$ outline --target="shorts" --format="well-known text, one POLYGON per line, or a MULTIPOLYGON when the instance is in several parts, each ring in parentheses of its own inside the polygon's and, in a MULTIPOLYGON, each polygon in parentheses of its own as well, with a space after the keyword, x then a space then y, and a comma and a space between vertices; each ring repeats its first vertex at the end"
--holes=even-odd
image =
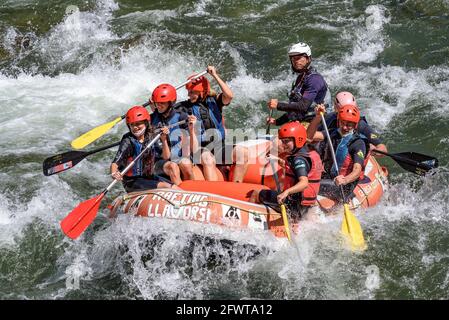
POLYGON ((164 165, 170 160, 160 159, 158 161, 157 159, 154 165, 154 174, 158 176, 165 175, 165 172, 163 170, 164 165))
POLYGON ((202 147, 195 153, 191 155, 191 161, 195 164, 201 164, 201 155, 204 151, 208 151, 212 153, 215 157, 216 165, 231 165, 234 163, 232 153, 235 145, 230 144, 226 144, 223 140, 222 143, 217 146, 210 144, 204 147, 202 147))
MULTIPOLYGON (((186 158, 179 158, 171 160, 173 159, 168 160, 162 159, 156 160, 155 164, 154 165, 154 174, 160 176, 167 176, 163 169, 164 165, 168 162, 172 162, 178 164, 184 159, 188 159, 186 158)), ((190 158, 189 160, 191 160, 190 158)))
POLYGON ((172 183, 168 180, 163 178, 156 175, 155 175, 151 177, 137 177, 129 178, 123 181, 123 185, 126 191, 127 192, 131 192, 135 191, 144 190, 156 189, 159 183, 162 182, 166 182, 172 185, 172 183))

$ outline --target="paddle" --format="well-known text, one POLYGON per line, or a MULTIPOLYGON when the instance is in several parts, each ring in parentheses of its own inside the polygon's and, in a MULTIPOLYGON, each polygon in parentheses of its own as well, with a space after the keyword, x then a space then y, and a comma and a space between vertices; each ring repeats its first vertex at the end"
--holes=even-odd
MULTIPOLYGON (((287 237, 290 242, 292 242, 292 241, 289 224, 288 217, 286 210, 285 204, 284 203, 280 203, 281 213, 282 218, 286 233, 287 237)), ((278 194, 282 193, 281 192, 280 184, 278 176, 273 161, 270 156, 269 160, 272 170, 278 194)))
MULTIPOLYGON (((343 202, 344 210, 344 218, 342 222, 341 231, 349 240, 353 250, 365 250, 367 246, 366 246, 361 226, 359 222, 355 216, 351 211, 347 202, 342 185, 340 185, 340 189, 343 202)), ((338 173, 338 166, 334 150, 332 144, 328 129, 323 113, 321 112, 320 114, 327 138, 329 142, 329 147, 331 151, 333 161, 338 173)))
MULTIPOLYGON (((79 237, 95 218, 103 198, 118 181, 115 178, 106 189, 105 189, 97 196, 81 203, 62 220, 60 224, 63 231, 69 238, 75 239, 79 237)), ((160 137, 161 133, 159 133, 125 169, 120 174, 123 175, 134 165, 137 160, 141 158, 145 151, 149 149, 160 137)))
POLYGON ((45 176, 48 176, 62 172, 69 169, 73 167, 85 158, 90 155, 119 145, 120 141, 115 143, 99 148, 86 152, 82 151, 70 151, 50 157, 45 159, 43 163, 43 172, 45 176))
MULTIPOLYGON (((112 144, 89 151, 70 151, 62 153, 45 159, 43 163, 43 172, 45 176, 48 176, 62 172, 72 168, 81 161, 88 156, 96 153, 119 145, 120 141, 112 144)), ((186 120, 183 120, 167 126, 169 129, 176 126, 180 125, 186 122, 186 120)), ((161 129, 156 129, 154 133, 159 133, 161 129)))
POLYGON ((391 154, 378 150, 374 150, 371 152, 382 154, 390 157, 394 160, 404 169, 413 173, 420 175, 425 175, 429 171, 438 167, 438 159, 433 157, 413 152, 407 152, 391 154))
MULTIPOLYGON (((269 121, 268 124, 266 131, 266 135, 268 135, 270 131, 270 128, 271 124, 269 121)), ((270 109, 269 118, 272 118, 273 112, 274 109, 270 109)))
MULTIPOLYGON (((99 126, 91 130, 86 133, 75 139, 71 142, 71 146, 75 149, 81 149, 85 147, 101 137, 105 134, 111 129, 118 123, 126 117, 126 114, 116 118, 110 122, 99 126)), ((191 81, 200 77, 207 73, 207 70, 200 73, 194 78, 189 79, 176 87, 176 91, 191 81)), ((150 102, 146 102, 141 106, 146 107, 151 103, 150 102)))

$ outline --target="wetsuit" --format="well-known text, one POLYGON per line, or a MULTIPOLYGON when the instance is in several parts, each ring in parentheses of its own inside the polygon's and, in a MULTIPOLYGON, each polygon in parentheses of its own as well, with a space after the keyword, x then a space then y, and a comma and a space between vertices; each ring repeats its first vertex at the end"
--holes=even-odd
MULTIPOLYGON (((287 157, 286 161, 290 169, 294 176, 294 184, 298 183, 301 177, 307 177, 312 167, 312 162, 309 156, 308 152, 308 148, 305 146, 298 150, 293 154, 287 157)), ((298 193, 292 194, 286 198, 285 203, 289 209, 299 217, 301 216, 308 207, 305 207, 301 205, 303 194, 302 192, 298 193)), ((259 194, 259 202, 264 203, 268 205, 278 211, 280 211, 280 207, 277 201, 278 192, 271 190, 261 190, 259 194)))
POLYGON ((287 112, 276 120, 276 125, 280 126, 285 123, 292 121, 303 121, 310 122, 315 115, 314 107, 318 104, 324 103, 327 111, 331 111, 331 94, 327 84, 321 74, 317 73, 314 68, 311 67, 305 71, 300 73, 295 81, 289 94, 289 102, 278 102, 277 110, 287 112))

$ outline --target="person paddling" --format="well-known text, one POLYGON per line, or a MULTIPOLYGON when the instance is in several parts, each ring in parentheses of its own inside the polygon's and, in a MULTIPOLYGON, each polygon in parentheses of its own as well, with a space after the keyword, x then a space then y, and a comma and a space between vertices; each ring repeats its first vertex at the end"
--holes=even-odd
MULTIPOLYGON (((343 91, 337 94, 334 100, 334 111, 329 113, 325 115, 325 120, 329 130, 333 130, 337 128, 337 115, 342 106, 347 105, 351 105, 358 108, 360 110, 355 98, 350 92, 343 91)), ((369 125, 365 117, 361 116, 358 124, 356 130, 367 138, 370 144, 370 149, 371 151, 376 149, 386 153, 388 151, 386 145, 382 141, 379 134, 369 125)), ((321 123, 318 128, 318 131, 322 131, 325 129, 321 123)), ((374 153, 373 151, 373 155, 377 157, 384 157, 379 153, 374 153)), ((323 156, 322 152, 319 153, 323 156)))
MULTIPOLYGON (((360 113, 357 107, 351 104, 341 106, 337 115, 337 128, 329 129, 329 133, 335 154, 338 167, 338 172, 333 164, 332 156, 327 141, 325 143, 325 152, 323 162, 326 173, 326 177, 331 179, 323 179, 320 188, 320 194, 335 200, 341 201, 341 192, 339 186, 342 184, 345 196, 351 195, 358 182, 364 180, 364 170, 367 161, 369 149, 369 143, 367 138, 356 130, 360 120, 360 113)), ((307 129, 307 133, 308 139, 315 141, 325 141, 325 133, 321 131, 316 131, 321 121, 321 115, 325 110, 324 106, 320 105, 316 109, 316 115, 307 129)))
MULTIPOLYGON (((152 94, 151 101, 155 108, 151 116, 151 123, 153 127, 168 126, 184 120, 185 124, 177 125, 170 128, 168 141, 171 152, 171 159, 166 159, 161 157, 162 152, 158 152, 155 165, 155 174, 160 175, 168 175, 173 183, 178 185, 182 182, 180 172, 185 180, 194 180, 193 168, 193 164, 190 159, 190 139, 187 133, 189 121, 193 121, 194 116, 189 116, 181 110, 175 110, 173 106, 176 102, 177 98, 177 93, 175 88, 169 84, 161 84, 155 88, 152 94)), ((156 144, 156 149, 160 150, 161 146, 156 144)), ((195 140, 196 138, 193 134, 195 140)))
MULTIPOLYGON (((156 152, 154 145, 141 157, 127 173, 123 177, 120 173, 146 146, 152 140, 150 122, 150 115, 144 107, 140 106, 134 106, 127 111, 126 116, 126 121, 129 131, 122 138, 117 152, 110 167, 111 175, 116 180, 122 181, 124 187, 127 192, 150 189, 161 188, 178 188, 169 181, 154 174, 154 167, 156 152)), ((161 128, 162 133, 160 139, 162 143, 162 156, 165 160, 170 158, 170 150, 168 144, 168 140, 169 128, 161 128)))
POLYGON ((202 165, 205 179, 211 181, 217 181, 216 164, 227 165, 237 161, 236 167, 234 173, 233 182, 242 182, 247 168, 247 151, 243 148, 234 147, 233 145, 226 145, 225 140, 226 131, 224 123, 223 111, 223 107, 229 105, 233 98, 233 94, 230 88, 221 78, 218 74, 214 66, 208 66, 207 71, 216 81, 223 92, 218 94, 212 92, 209 81, 203 76, 195 79, 196 75, 189 76, 189 79, 194 79, 185 86, 188 92, 188 99, 177 104, 175 107, 195 116, 199 120, 197 121, 200 151, 193 155, 194 162, 202 165))
POLYGON ((293 84, 288 97, 289 102, 279 102, 278 99, 270 99, 267 106, 272 110, 286 111, 286 113, 277 119, 269 117, 266 121, 271 124, 281 125, 290 121, 310 122, 314 118, 315 112, 315 106, 318 104, 324 104, 329 112, 331 105, 331 94, 327 84, 322 75, 317 72, 311 65, 312 61, 312 55, 310 47, 305 43, 301 42, 293 45, 289 50, 288 54, 293 72, 299 74, 293 84))
POLYGON ((283 186, 283 190, 280 194, 276 191, 268 190, 254 191, 251 198, 252 202, 264 203, 279 209, 279 204, 285 202, 287 206, 294 215, 296 219, 308 217, 310 208, 316 205, 316 201, 320 186, 321 173, 323 172, 322 162, 315 150, 310 150, 306 144, 307 138, 306 128, 298 122, 294 121, 283 125, 278 131, 278 137, 283 146, 283 153, 280 154, 281 160, 285 165, 285 178, 283 186))

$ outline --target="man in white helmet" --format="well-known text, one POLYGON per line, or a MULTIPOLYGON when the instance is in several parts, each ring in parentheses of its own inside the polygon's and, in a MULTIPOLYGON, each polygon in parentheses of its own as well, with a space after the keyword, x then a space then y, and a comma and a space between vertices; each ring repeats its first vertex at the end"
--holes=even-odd
POLYGON ((276 109, 280 111, 286 111, 286 114, 277 119, 269 118, 268 122, 272 124, 281 125, 290 121, 302 121, 310 122, 314 117, 315 113, 314 109, 317 104, 324 104, 327 110, 331 112, 331 94, 323 77, 311 67, 312 56, 310 47, 305 43, 297 43, 292 46, 288 53, 292 69, 298 76, 291 89, 288 102, 280 102, 276 99, 270 99, 267 106, 271 109, 276 109))

